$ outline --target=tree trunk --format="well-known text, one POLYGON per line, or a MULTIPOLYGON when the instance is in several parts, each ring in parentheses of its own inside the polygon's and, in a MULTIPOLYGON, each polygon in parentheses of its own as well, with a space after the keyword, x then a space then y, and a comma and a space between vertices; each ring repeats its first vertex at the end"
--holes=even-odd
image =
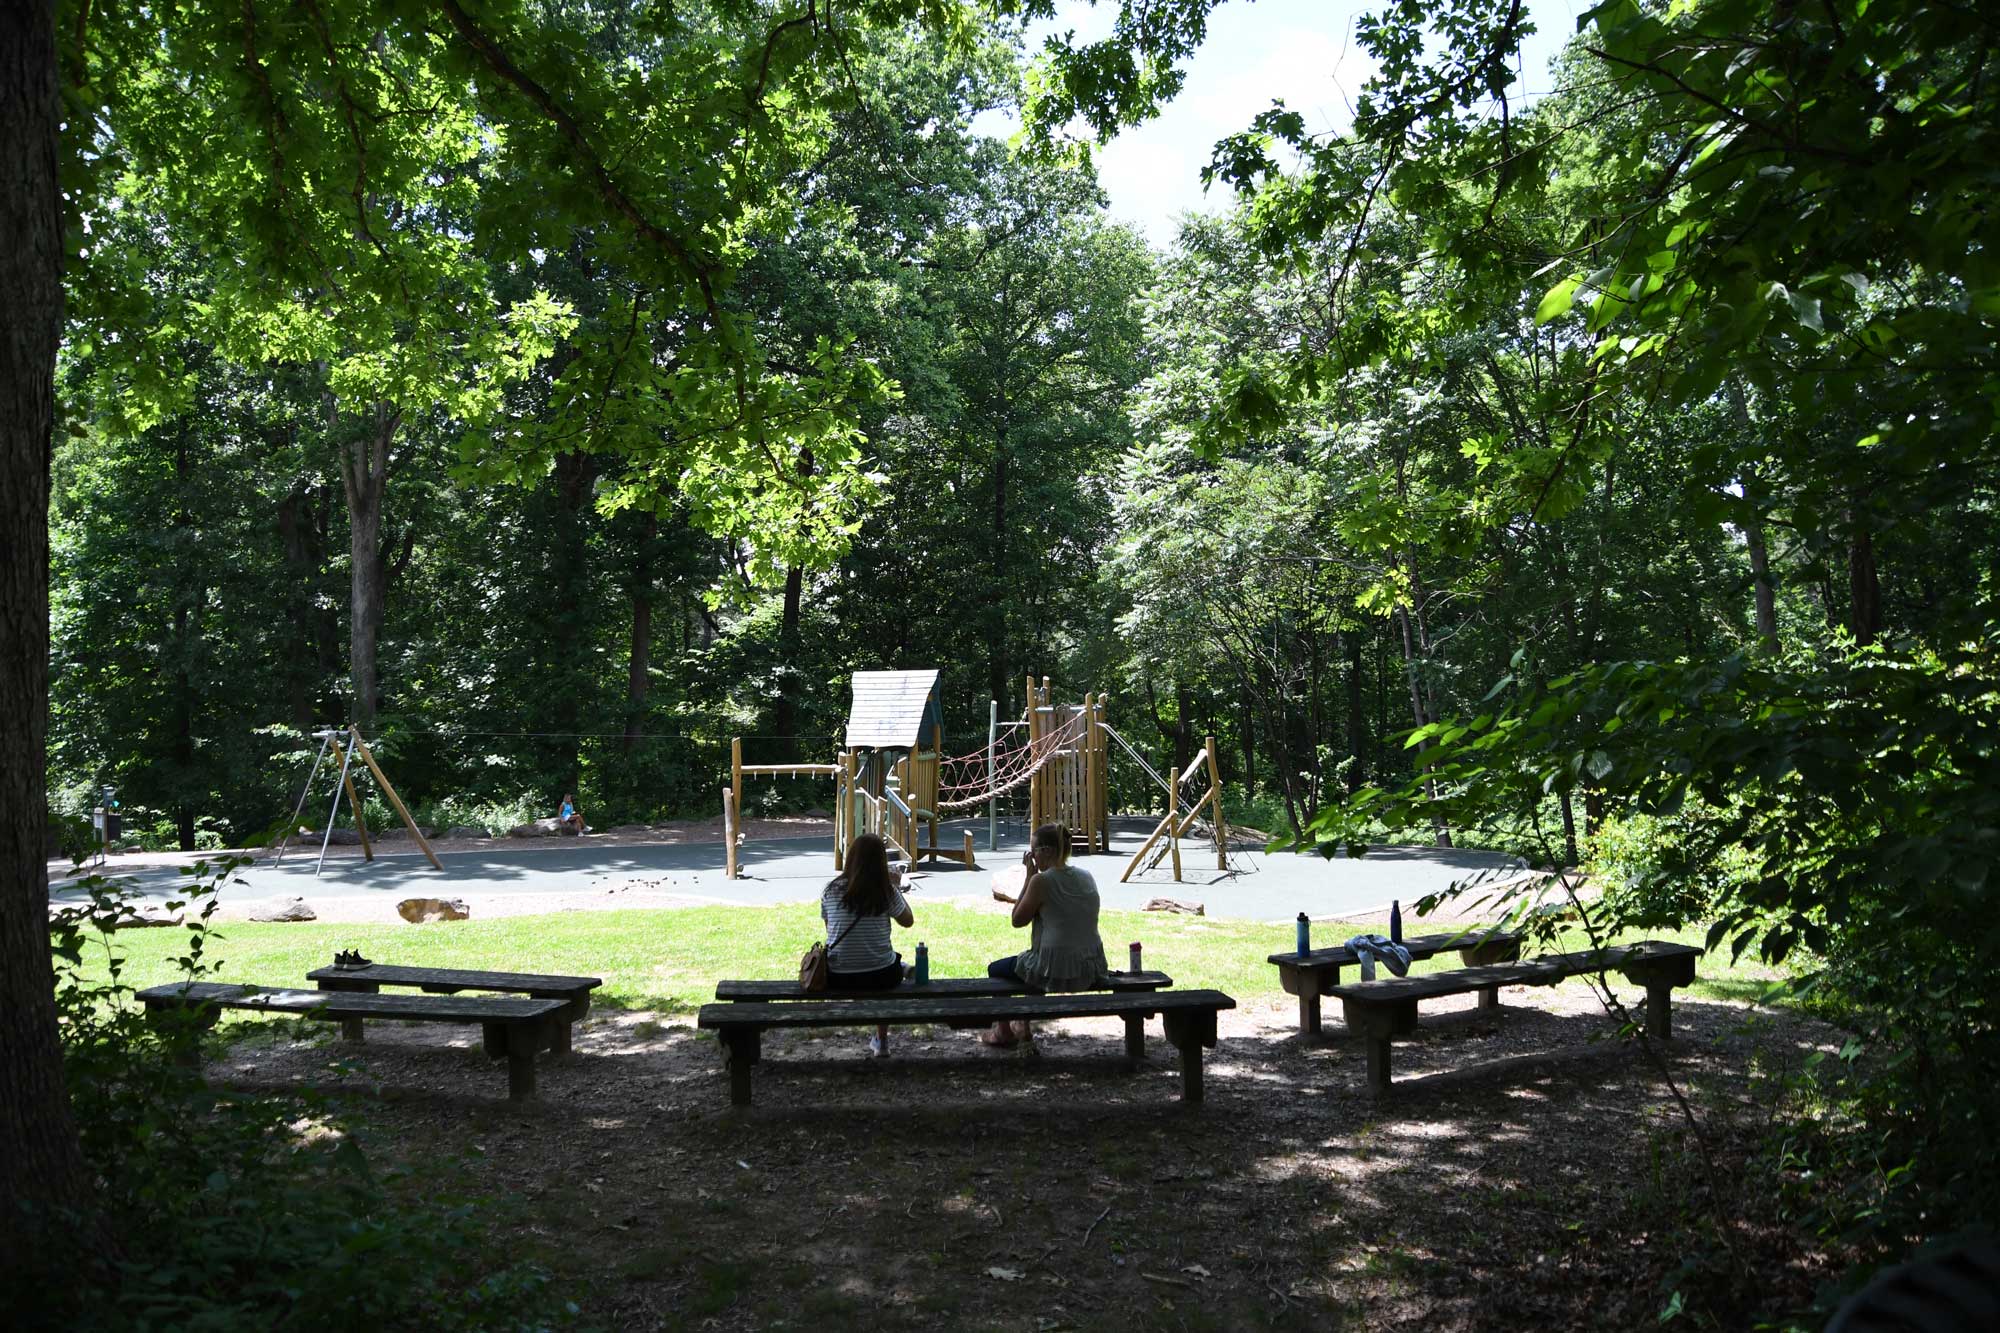
POLYGON ((1243 779, 1246 796, 1254 800, 1257 790, 1257 776, 1255 738, 1255 720, 1252 702, 1247 692, 1240 702, 1240 736, 1243 765, 1243 779))
POLYGON ((1565 789, 1560 795, 1559 804, 1564 844, 1564 869, 1578 865, 1578 845, 1577 830, 1571 792, 1565 789))
POLYGON ((190 789, 195 775, 195 751, 193 730, 194 688, 190 664, 192 657, 190 635, 193 628, 188 607, 180 604, 174 610, 174 634, 175 654, 180 664, 176 672, 174 716, 175 734, 174 753, 176 773, 173 794, 175 820, 180 851, 195 851, 195 812, 190 789))
POLYGON ((1348 651, 1347 692, 1348 747, 1355 760, 1349 771, 1348 788, 1351 794, 1366 783, 1369 769, 1367 756, 1368 740, 1364 706, 1362 672, 1363 668, 1361 638, 1355 631, 1342 631, 1348 651))
POLYGON ((653 579, 651 562, 658 529, 657 515, 648 514, 640 537, 639 552, 633 567, 630 594, 632 605, 632 624, 628 672, 628 695, 622 750, 629 756, 635 751, 640 725, 645 714, 649 683, 653 579))
MULTIPOLYGON (((1401 625, 1404 660, 1410 693, 1414 726, 1420 728, 1428 724, 1430 719, 1426 705, 1426 693, 1420 685, 1413 618, 1407 608, 1398 608, 1398 615, 1401 625)), ((1436 846, 1447 848, 1452 846, 1451 834, 1447 825, 1440 819, 1433 817, 1436 846)), ((1419 759, 1430 747, 1429 741, 1420 741, 1416 747, 1419 759)), ((1435 782, 1427 782, 1427 789, 1434 800, 1437 795, 1435 782)))
POLYGON ((802 568, 793 564, 787 569, 778 642, 778 690, 773 720, 778 762, 796 761, 799 753, 797 731, 798 657, 803 578, 802 568))
POLYGON ((993 461, 993 483, 994 491, 991 559, 988 570, 993 592, 988 620, 989 682, 991 697, 1005 700, 1013 694, 1007 647, 1006 593, 1007 587, 1007 508, 1008 462, 1006 435, 1003 424, 993 461))
POLYGON ((8 239, 0 252, 0 393, 5 395, 0 417, 0 1145, 0 1274, 16 1267, 31 1273, 51 1248, 87 1249, 71 1228, 38 1213, 84 1206, 88 1180, 66 1093, 54 1007, 44 863, 48 658, 48 500, 55 358, 62 325, 62 220, 57 178, 58 99, 52 5, 44 0, 0 6, 0 230, 8 239))
POLYGON ((296 487, 279 502, 275 516, 286 572, 287 629, 294 639, 294 650, 286 655, 287 705, 294 727, 303 735, 309 735, 318 726, 314 693, 315 608, 312 593, 320 562, 312 541, 312 528, 306 515, 306 492, 296 487))
POLYGON ((341 448, 340 463, 350 528, 350 649, 349 660, 352 721, 366 733, 371 731, 381 697, 378 670, 378 642, 385 609, 386 567, 382 558, 381 526, 389 467, 389 452, 401 416, 389 404, 374 404, 372 423, 341 448))
MULTIPOLYGON (((1743 526, 1748 556, 1751 561, 1756 628, 1765 651, 1776 652, 1780 646, 1776 626, 1774 586, 1770 570, 1764 519, 1762 488, 1755 468, 1745 467, 1742 483, 1747 512, 1743 526)), ((1741 407, 1741 388, 1734 392, 1747 421, 1747 410, 1741 407)))
POLYGON ((1881 597, 1871 533, 1856 526, 1849 548, 1850 628, 1857 643, 1863 646, 1873 644, 1879 636, 1882 625, 1880 601, 1881 597))

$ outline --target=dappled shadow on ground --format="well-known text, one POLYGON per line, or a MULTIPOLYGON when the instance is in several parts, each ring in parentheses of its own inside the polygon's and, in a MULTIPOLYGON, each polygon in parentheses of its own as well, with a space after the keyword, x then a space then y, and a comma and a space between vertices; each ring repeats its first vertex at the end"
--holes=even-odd
MULTIPOLYGON (((612 1328, 756 1328, 782 1321, 840 1327, 1540 1329, 1652 1327, 1683 1264, 1707 1262, 1687 1247, 1702 1159, 1645 1051, 1621 1038, 1581 986, 1513 993, 1498 1016, 1463 1008, 1437 1013, 1397 1048, 1397 1083, 1383 1102, 1365 1093, 1363 1051, 1332 1018, 1326 1038, 1304 1042, 1291 1033, 1291 1001, 1259 1000, 1230 1015, 1208 1065, 1206 1106, 1182 1106, 1176 1057, 1151 1024, 1146 1063, 1128 1070, 1116 1021, 1083 1020, 1040 1031, 1033 1053, 984 1049, 969 1032, 896 1029, 890 1060, 869 1060, 858 1030, 769 1033, 750 1109, 731 1109, 718 1048, 685 1022, 600 1010, 579 1030, 575 1057, 544 1062, 536 1104, 507 1104, 504 1070, 462 1032, 385 1024, 359 1049, 319 1036, 240 1045, 209 1069, 218 1081, 332 1090, 369 1150, 493 1198, 495 1227, 570 1283, 588 1318, 612 1328)), ((1772 1105, 1772 1077, 1830 1039, 1824 1031, 1725 1004, 1681 1002, 1665 1064, 1699 1110, 1709 1151, 1725 1176, 1738 1169, 1772 1105)), ((1731 1328, 1809 1296, 1819 1259, 1750 1210, 1731 1220, 1739 1277, 1699 1281, 1683 1298, 1731 1328)))

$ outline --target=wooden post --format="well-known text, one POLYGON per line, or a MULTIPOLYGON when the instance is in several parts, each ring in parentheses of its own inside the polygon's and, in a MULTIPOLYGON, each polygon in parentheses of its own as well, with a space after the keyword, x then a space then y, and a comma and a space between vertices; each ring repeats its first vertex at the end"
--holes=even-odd
POLYGON ((743 790, 742 783, 743 777, 742 746, 740 737, 732 737, 731 746, 731 760, 732 770, 731 787, 734 805, 739 817, 743 802, 743 790))
POLYGON ((1215 833, 1218 870, 1228 870, 1227 850, 1227 827, 1223 811, 1222 786, 1216 754, 1215 738, 1210 735, 1205 737, 1207 768, 1211 781, 1213 822, 1215 833))
POLYGON ((855 755, 852 750, 845 750, 840 755, 841 771, 839 782, 841 793, 840 824, 837 831, 838 841, 835 852, 835 867, 837 871, 843 870, 845 853, 856 834, 855 819, 857 793, 855 755))
POLYGON ((372 861, 372 850, 365 823, 363 809, 353 784, 350 769, 346 759, 346 754, 336 739, 331 743, 338 758, 342 759, 341 778, 353 813, 365 860, 372 861))
POLYGON ((1171 855, 1174 881, 1179 884, 1182 880, 1182 868, 1179 845, 1178 808, 1178 793, 1180 780, 1177 776, 1168 791, 1167 834, 1171 855))
POLYGON ((386 798, 401 818, 412 837, 434 868, 441 871, 442 867, 429 844, 422 834, 356 728, 350 731, 351 741, 380 786, 386 798))
MULTIPOLYGON (((1040 721, 1036 706, 1036 696, 1033 677, 1030 673, 1025 678, 1026 717, 1030 759, 1034 755, 1039 736, 1040 721)), ((1040 822, 1040 799, 1042 780, 1040 772, 1029 777, 1027 794, 1028 804, 1027 819, 1030 837, 1040 822)))
POLYGON ((725 849, 725 877, 732 880, 738 876, 736 831, 737 817, 737 805, 733 788, 726 786, 723 790, 723 829, 725 849))

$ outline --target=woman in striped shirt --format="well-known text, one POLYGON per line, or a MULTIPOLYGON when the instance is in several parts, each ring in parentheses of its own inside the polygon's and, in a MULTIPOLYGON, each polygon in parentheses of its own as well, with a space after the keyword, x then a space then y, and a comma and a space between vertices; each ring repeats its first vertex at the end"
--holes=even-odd
MULTIPOLYGON (((821 909, 828 941, 829 989, 837 991, 889 990, 901 984, 904 974, 900 955, 893 949, 891 922, 910 928, 915 920, 888 862, 885 843, 878 835, 858 834, 848 848, 843 873, 828 884, 822 894, 821 909)), ((868 1045, 872 1055, 887 1056, 887 1027, 882 1025, 868 1045)))

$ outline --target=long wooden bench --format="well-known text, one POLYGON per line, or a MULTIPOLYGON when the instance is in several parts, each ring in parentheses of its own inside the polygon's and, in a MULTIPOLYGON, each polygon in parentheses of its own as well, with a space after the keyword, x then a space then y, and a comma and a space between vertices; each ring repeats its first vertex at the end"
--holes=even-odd
MULTIPOLYGON (((920 985, 909 983, 890 989, 859 991, 805 991, 794 981, 770 980, 725 980, 717 983, 716 1000, 735 1003, 875 999, 879 1000, 992 998, 1036 993, 1017 981, 986 977, 978 978, 937 978, 920 985)), ((1120 993, 1160 991, 1173 985, 1171 977, 1162 972, 1111 973, 1100 989, 1120 993)), ((1127 1056, 1133 1060, 1143 1059, 1145 1015, 1134 1014, 1125 1016, 1127 1056)), ((968 1020, 959 1020, 951 1025, 957 1027, 985 1026, 968 1020)))
POLYGON ((772 1028, 950 1025, 960 1027, 984 1026, 1000 1020, 1050 1020, 1081 1017, 1115 1017, 1127 1020, 1127 1056, 1143 1058, 1143 1027, 1138 1027, 1140 1045, 1134 1049, 1134 1022, 1156 1013, 1161 1016, 1167 1038, 1180 1052, 1184 1102, 1202 1101, 1202 1049, 1216 1045, 1216 1014, 1235 1007, 1234 999, 1216 990, 1162 991, 1140 993, 1080 993, 928 998, 844 1000, 810 1004, 742 1001, 704 1005, 698 1013, 698 1027, 716 1032, 724 1050, 733 1105, 751 1104, 751 1069, 761 1058, 761 1033, 772 1028))
POLYGON ((557 999, 386 995, 197 982, 167 984, 137 993, 151 1017, 177 1010, 191 1010, 199 1028, 213 1027, 224 1008, 287 1014, 324 1021, 392 1019, 481 1025, 485 1052, 493 1058, 507 1060, 510 1099, 520 1101, 533 1095, 535 1081, 534 1054, 549 1047, 560 1024, 566 1003, 557 999))
POLYGON ((1391 1079, 1390 1045, 1393 1037, 1414 1031, 1419 1001, 1459 994, 1494 991, 1505 985, 1551 985, 1573 976, 1604 971, 1618 972, 1646 989, 1645 1020, 1648 1036, 1662 1041, 1671 1037, 1671 993, 1674 988, 1693 983, 1699 948, 1653 940, 1628 945, 1540 957, 1524 961, 1472 967, 1418 977, 1382 979, 1337 986, 1330 992, 1341 999, 1348 1028, 1361 1034, 1366 1042, 1368 1087, 1378 1095, 1386 1093, 1391 1079))
MULTIPOLYGON (((1284 991, 1299 998, 1299 1030, 1302 1036, 1316 1035, 1322 1030, 1320 996, 1331 994, 1340 984, 1342 967, 1359 966, 1358 956, 1344 945, 1312 951, 1271 954, 1267 961, 1277 966, 1284 991)), ((1470 966, 1508 961, 1519 957, 1520 933, 1476 926, 1461 930, 1405 937, 1401 942, 1416 962, 1456 948, 1462 964, 1470 966)), ((1480 1008, 1496 1007, 1498 993, 1490 989, 1480 992, 1480 1008)))
MULTIPOLYGON (((335 965, 316 969, 306 975, 320 990, 353 993, 376 993, 383 987, 413 987, 429 994, 454 994, 466 990, 524 994, 537 999, 562 1000, 567 1008, 552 1037, 552 1055, 568 1055, 572 1049, 572 1026, 588 1014, 592 990, 602 985, 601 978, 417 967, 369 963, 359 967, 335 965)), ((363 1041, 363 1018, 343 1019, 343 1036, 350 1041, 363 1041)))

